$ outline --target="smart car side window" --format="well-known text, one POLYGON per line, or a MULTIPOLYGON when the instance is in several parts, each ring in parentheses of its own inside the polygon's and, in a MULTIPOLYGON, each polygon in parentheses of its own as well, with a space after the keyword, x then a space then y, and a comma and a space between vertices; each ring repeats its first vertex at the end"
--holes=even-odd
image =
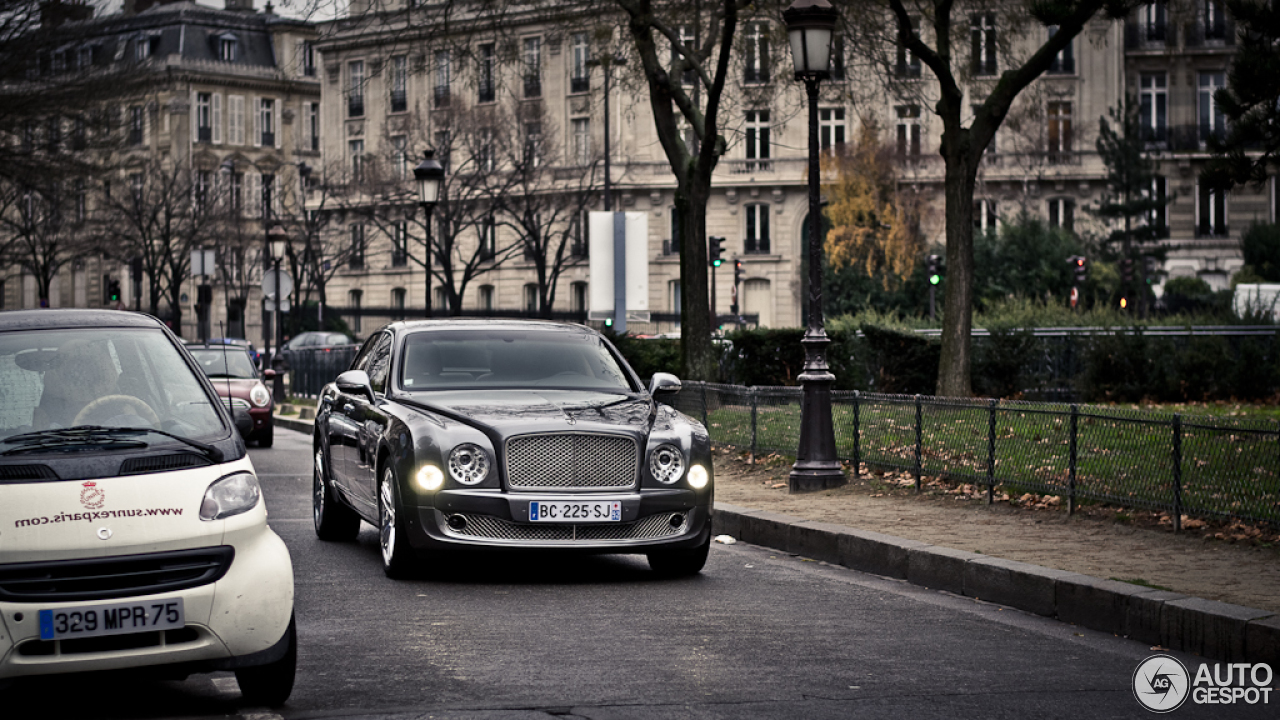
POLYGON ((372 389, 377 393, 384 393, 389 372, 391 352, 391 337, 389 333, 382 333, 379 338, 371 354, 368 372, 372 389))

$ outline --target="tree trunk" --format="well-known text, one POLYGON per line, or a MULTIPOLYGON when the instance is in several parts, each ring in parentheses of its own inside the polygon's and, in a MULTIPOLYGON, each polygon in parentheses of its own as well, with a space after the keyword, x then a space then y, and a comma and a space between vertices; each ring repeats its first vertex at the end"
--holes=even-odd
POLYGON ((175 281, 171 286, 170 296, 172 319, 172 330, 174 334, 180 338, 183 337, 182 322, 181 285, 180 281, 175 281))
POLYGON ((974 259, 973 196, 976 183, 976 162, 967 151, 967 143, 955 143, 961 148, 944 148, 951 156, 946 158, 945 194, 946 242, 946 287, 940 363, 938 370, 937 395, 951 397, 968 397, 972 395, 970 375, 974 259))
POLYGON ((695 177, 678 185, 675 196, 675 211, 680 218, 681 236, 680 258, 681 272, 681 306, 682 374, 687 379, 713 382, 719 379, 719 367, 711 340, 712 330, 709 319, 707 261, 705 226, 707 197, 709 193, 709 180, 701 183, 701 178, 695 177))

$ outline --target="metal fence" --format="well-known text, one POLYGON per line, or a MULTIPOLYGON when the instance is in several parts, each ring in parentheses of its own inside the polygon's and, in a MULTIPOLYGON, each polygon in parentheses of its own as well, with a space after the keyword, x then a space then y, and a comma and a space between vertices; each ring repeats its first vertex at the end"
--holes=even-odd
MULTIPOLYGON (((859 467, 895 469, 913 473, 918 490, 923 476, 935 476, 985 487, 989 503, 995 489, 1060 496, 1072 513, 1082 501, 1170 512, 1176 532, 1184 515, 1280 524, 1280 422, 1258 418, 1196 416, 1111 407, 837 391, 832 393, 833 417, 839 458, 859 467)), ((753 387, 687 382, 672 404, 706 424, 715 444, 762 453, 795 454, 799 440, 801 387, 753 387)))
POLYGON ((359 349, 358 344, 317 348, 306 348, 289 351, 286 358, 289 368, 290 394, 295 396, 318 397, 325 384, 331 382, 342 372, 348 369, 359 349))

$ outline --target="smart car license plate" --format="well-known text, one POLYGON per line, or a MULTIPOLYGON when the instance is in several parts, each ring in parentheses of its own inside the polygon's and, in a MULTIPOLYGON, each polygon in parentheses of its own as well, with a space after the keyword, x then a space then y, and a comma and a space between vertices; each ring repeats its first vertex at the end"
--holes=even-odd
POLYGON ((529 507, 529 521, 536 522, 590 523, 599 522, 620 522, 622 510, 620 501, 531 501, 529 507))
POLYGON ((184 627, 184 609, 181 597, 159 601, 143 601, 39 611, 40 638, 44 640, 55 640, 113 635, 156 630, 166 630, 184 627))

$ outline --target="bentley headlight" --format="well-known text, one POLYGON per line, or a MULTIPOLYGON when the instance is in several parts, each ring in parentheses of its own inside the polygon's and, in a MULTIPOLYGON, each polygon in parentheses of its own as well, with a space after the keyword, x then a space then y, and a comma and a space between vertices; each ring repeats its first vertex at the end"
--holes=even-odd
POLYGON ((254 385, 250 393, 250 400, 255 406, 262 407, 266 406, 271 401, 271 395, 263 384, 259 383, 254 385))
POLYGON ((199 517, 203 521, 219 520, 246 512, 256 506, 261 496, 260 487, 256 477, 250 473, 241 472, 217 480, 208 487, 201 503, 199 517))
POLYGON ((444 479, 443 473, 436 465, 425 464, 416 472, 416 481, 419 488, 428 491, 434 491, 439 489, 443 485, 444 479))
POLYGON ((467 443, 457 446, 450 454, 448 461, 448 466, 451 477, 460 484, 467 485, 474 485, 479 483, 487 477, 490 465, 488 457, 483 449, 476 445, 467 443))
POLYGON ((702 489, 709 483, 709 474, 706 468, 701 465, 695 464, 690 469, 688 475, 688 484, 695 489, 702 489))
POLYGON ((667 443, 656 448, 650 455, 650 469, 655 479, 664 484, 670 484, 676 482, 684 472, 684 456, 678 447, 667 443))

